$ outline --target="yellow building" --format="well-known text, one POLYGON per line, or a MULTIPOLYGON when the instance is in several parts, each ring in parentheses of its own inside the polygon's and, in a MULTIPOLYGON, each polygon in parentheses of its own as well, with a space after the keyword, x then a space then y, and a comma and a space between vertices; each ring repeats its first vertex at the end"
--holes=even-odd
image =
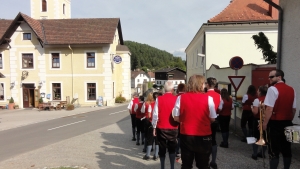
MULTIPOLYGON (((31 5, 34 18, 21 13, 18 14, 14 20, 0 20, 0 105, 6 105, 11 96, 19 107, 37 107, 39 98, 44 97, 43 102, 54 101, 65 101, 69 98, 82 106, 89 106, 96 105, 100 95, 103 99, 103 105, 114 105, 115 98, 121 94, 127 99, 131 99, 130 86, 130 54, 128 48, 123 45, 123 40, 121 26, 119 18, 68 19, 61 18, 70 18, 70 0, 63 0, 47 1, 47 10, 49 14, 37 12, 41 11, 44 0, 32 0, 31 5), (50 14, 51 10, 55 4, 59 4, 64 5, 66 16, 56 14, 54 15, 50 14), (46 19, 42 17, 47 15, 46 19)), ((62 12, 58 10, 55 12, 62 12)))

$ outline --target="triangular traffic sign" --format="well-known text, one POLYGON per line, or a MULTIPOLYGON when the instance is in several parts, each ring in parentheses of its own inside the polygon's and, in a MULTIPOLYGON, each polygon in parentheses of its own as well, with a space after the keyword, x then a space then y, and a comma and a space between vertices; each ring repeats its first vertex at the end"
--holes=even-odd
POLYGON ((238 90, 245 78, 245 76, 228 76, 228 77, 236 92, 238 91, 238 90))

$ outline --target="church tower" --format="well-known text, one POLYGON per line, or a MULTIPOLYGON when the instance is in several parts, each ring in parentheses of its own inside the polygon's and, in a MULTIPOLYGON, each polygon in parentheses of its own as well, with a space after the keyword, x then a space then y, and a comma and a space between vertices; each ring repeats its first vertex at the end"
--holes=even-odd
POLYGON ((31 17, 35 19, 67 19, 71 18, 71 0, 30 0, 31 2, 30 7, 31 5, 31 17))

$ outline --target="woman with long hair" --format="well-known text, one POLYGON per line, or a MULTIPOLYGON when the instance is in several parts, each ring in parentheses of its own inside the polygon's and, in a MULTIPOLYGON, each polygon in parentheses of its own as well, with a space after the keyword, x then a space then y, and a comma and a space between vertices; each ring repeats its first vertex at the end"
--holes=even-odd
POLYGON ((244 138, 240 141, 245 142, 247 142, 246 137, 248 137, 252 135, 253 129, 253 116, 251 108, 253 101, 257 98, 256 94, 256 90, 255 86, 251 85, 248 88, 247 93, 243 96, 242 101, 242 108, 243 108, 241 120, 241 128, 244 135, 244 138), (246 126, 248 122, 248 131, 246 127, 246 126))
POLYGON ((182 168, 193 168, 193 161, 196 161, 197 168, 209 168, 209 157, 211 153, 212 148, 211 133, 212 135, 211 126, 211 122, 213 122, 217 116, 216 117, 215 106, 213 100, 213 98, 204 93, 205 83, 205 77, 201 75, 194 75, 189 78, 187 86, 187 92, 177 97, 173 112, 174 120, 180 122, 180 136, 181 144, 180 142, 182 164, 182 168))
POLYGON ((221 97, 222 99, 218 109, 219 109, 219 113, 218 120, 220 125, 222 136, 223 141, 221 142, 220 147, 227 148, 228 148, 229 129, 229 127, 231 116, 231 109, 232 111, 234 107, 232 99, 231 99, 227 90, 228 89, 223 88, 221 91, 221 97))

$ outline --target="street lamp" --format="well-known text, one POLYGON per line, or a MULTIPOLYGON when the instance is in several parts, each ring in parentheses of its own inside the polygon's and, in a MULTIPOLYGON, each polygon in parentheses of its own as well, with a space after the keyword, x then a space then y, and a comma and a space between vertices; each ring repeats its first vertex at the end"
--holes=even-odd
POLYGON ((203 75, 204 77, 206 72, 205 71, 205 56, 207 55, 200 53, 196 54, 201 57, 203 60, 202 64, 203 62, 203 67, 202 65, 203 69, 203 75))

